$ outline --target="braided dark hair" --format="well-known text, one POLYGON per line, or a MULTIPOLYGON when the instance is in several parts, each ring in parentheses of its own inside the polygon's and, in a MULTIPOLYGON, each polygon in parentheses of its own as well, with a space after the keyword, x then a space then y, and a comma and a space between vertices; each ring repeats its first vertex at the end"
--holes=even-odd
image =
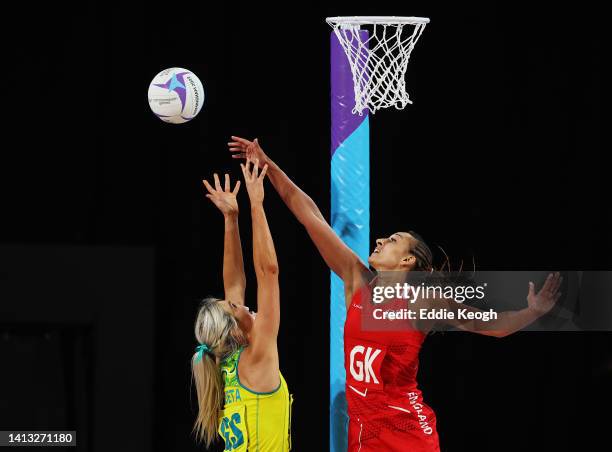
POLYGON ((420 235, 413 231, 408 231, 411 236, 416 240, 416 243, 411 247, 410 252, 415 256, 416 260, 416 264, 414 268, 415 271, 431 271, 433 268, 433 254, 430 248, 425 242, 420 235))

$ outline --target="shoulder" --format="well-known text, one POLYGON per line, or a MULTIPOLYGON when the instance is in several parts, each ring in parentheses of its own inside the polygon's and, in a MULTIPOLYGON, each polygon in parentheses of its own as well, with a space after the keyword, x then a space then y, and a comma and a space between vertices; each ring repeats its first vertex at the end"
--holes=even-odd
POLYGON ((369 290, 370 284, 376 276, 376 274, 362 264, 360 266, 355 268, 350 279, 350 284, 345 283, 345 295, 347 308, 349 308, 352 301, 355 296, 365 290, 369 290))
POLYGON ((236 366, 236 373, 242 386, 252 391, 259 392, 268 392, 273 390, 278 387, 280 374, 278 353, 275 348, 274 353, 264 354, 254 353, 252 347, 246 347, 242 353, 240 358, 236 366))

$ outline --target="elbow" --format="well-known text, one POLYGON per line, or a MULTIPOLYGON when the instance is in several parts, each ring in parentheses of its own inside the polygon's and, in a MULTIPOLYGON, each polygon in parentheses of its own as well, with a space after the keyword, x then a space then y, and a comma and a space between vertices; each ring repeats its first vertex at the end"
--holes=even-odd
POLYGON ((299 218, 300 222, 307 232, 311 230, 311 229, 315 230, 321 226, 321 224, 328 224, 324 218, 321 213, 317 210, 313 210, 308 212, 304 215, 299 218))
POLYGON ((278 276, 279 270, 278 264, 274 263, 270 263, 270 264, 263 265, 259 267, 259 269, 257 273, 261 276, 278 276))
POLYGON ((307 194, 295 192, 294 194, 289 197, 287 204, 294 213, 299 222, 304 226, 307 227, 317 221, 325 221, 325 220, 315 202, 307 194))
POLYGON ((508 331, 494 331, 492 335, 492 336, 497 338, 500 339, 510 335, 511 333, 508 331))
POLYGON ((266 272, 267 274, 277 276, 279 272, 279 269, 278 264, 271 264, 266 267, 266 272))
POLYGON ((326 222, 326 221, 317 205, 311 197, 307 195, 305 195, 307 208, 313 215, 316 218, 321 221, 326 222))

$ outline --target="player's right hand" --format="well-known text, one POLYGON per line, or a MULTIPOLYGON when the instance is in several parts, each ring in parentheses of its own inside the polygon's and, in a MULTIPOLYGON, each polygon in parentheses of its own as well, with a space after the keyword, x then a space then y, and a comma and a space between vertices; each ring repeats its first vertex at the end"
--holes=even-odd
POLYGON ((214 177, 214 182, 215 186, 214 188, 204 179, 203 183, 208 192, 205 196, 212 201, 215 205, 225 216, 238 214, 238 204, 236 198, 241 182, 237 181, 233 191, 231 190, 229 174, 225 174, 225 187, 222 189, 218 176, 215 172, 214 177))

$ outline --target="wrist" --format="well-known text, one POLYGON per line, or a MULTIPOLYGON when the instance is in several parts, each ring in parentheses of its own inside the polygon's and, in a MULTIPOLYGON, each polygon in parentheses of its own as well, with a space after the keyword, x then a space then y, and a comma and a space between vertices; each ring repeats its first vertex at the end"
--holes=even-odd
POLYGON ((526 315, 534 320, 538 318, 542 315, 542 313, 534 307, 530 306, 527 307, 523 309, 523 311, 526 315))
POLYGON ((251 200, 251 210, 254 210, 263 209, 263 200, 259 200, 255 201, 251 200))
POLYGON ((237 221, 238 217, 238 211, 236 211, 232 212, 224 213, 224 220, 227 222, 237 221))
POLYGON ((273 162, 270 158, 266 157, 265 164, 269 165, 268 166, 268 173, 277 171, 279 168, 274 161, 273 162))

